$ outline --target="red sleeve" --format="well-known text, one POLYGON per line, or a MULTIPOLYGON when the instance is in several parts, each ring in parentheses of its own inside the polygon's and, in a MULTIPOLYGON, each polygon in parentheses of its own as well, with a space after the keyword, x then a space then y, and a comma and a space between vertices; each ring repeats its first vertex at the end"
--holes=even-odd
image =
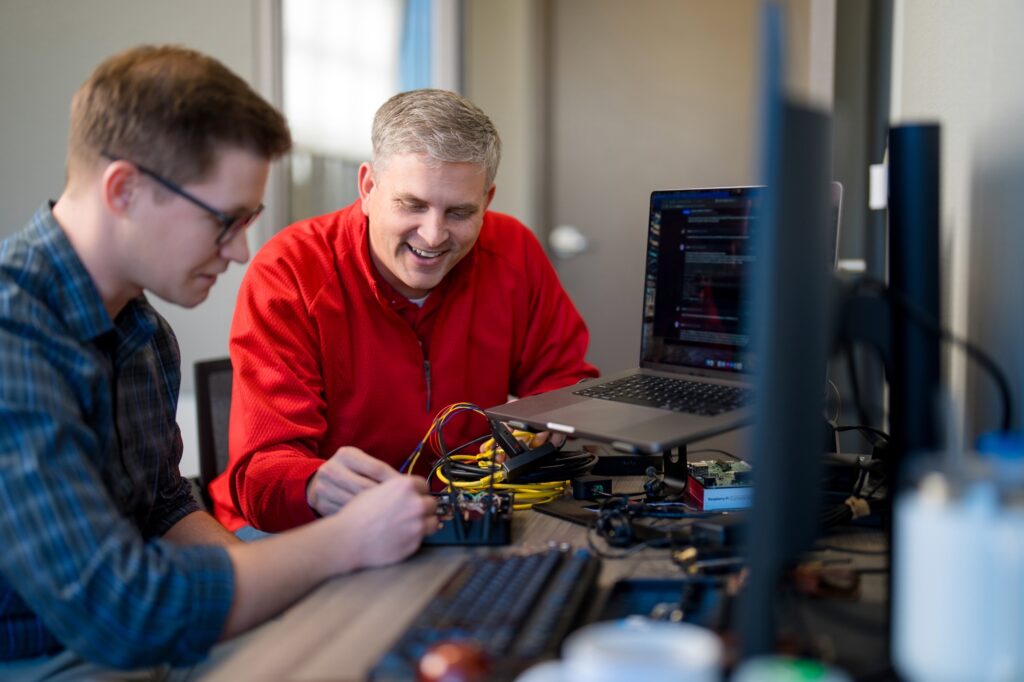
POLYGON ((598 376, 598 369, 586 362, 585 357, 589 342, 589 333, 582 318, 562 286, 554 269, 535 236, 525 229, 525 269, 528 278, 529 298, 529 310, 523 348, 513 374, 511 390, 514 396, 523 397, 571 385, 583 379, 598 376))
MULTIPOLYGON (((230 354, 234 372, 230 424, 228 479, 235 507, 250 524, 265 531, 278 532, 312 521, 316 516, 306 501, 306 483, 323 462, 316 448, 327 428, 319 362, 318 333, 308 305, 315 295, 311 284, 302 281, 299 267, 281 254, 274 258, 258 257, 248 270, 240 288, 230 335, 230 354)), ((273 242, 263 248, 274 250, 273 242)))

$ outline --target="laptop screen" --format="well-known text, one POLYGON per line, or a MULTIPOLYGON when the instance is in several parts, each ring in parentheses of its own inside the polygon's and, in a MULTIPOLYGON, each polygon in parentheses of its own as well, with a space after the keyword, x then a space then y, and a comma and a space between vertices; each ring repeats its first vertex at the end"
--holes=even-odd
POLYGON ((753 271, 753 233, 761 216, 764 187, 742 187, 734 188, 658 191, 652 192, 646 262, 641 366, 662 365, 746 374, 753 370, 748 335, 750 303, 746 285, 753 271))

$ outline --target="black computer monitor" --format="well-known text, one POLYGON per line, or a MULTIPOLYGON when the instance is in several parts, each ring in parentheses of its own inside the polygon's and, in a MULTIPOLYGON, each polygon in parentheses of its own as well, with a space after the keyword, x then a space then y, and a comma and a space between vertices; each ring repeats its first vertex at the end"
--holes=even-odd
POLYGON ((938 441, 933 409, 941 381, 939 362, 938 128, 927 124, 894 127, 890 132, 890 282, 872 287, 877 304, 850 306, 850 298, 840 301, 834 278, 821 254, 827 237, 832 152, 831 117, 823 109, 795 101, 784 93, 782 83, 782 9, 767 2, 763 17, 762 54, 762 181, 767 187, 765 216, 755 249, 752 343, 760 361, 756 379, 756 413, 750 446, 754 468, 754 501, 747 526, 748 582, 738 605, 738 637, 743 658, 775 652, 781 578, 801 553, 811 547, 819 530, 822 470, 821 425, 825 362, 838 342, 872 343, 884 354, 890 393, 891 440, 886 469, 890 497, 898 487, 902 460, 912 451, 932 449, 938 441))
POLYGON ((798 103, 783 94, 781 82, 782 47, 781 9, 768 3, 764 15, 762 95, 762 175, 768 191, 764 221, 755 246, 752 342, 761 361, 755 379, 756 415, 750 443, 754 473, 754 499, 745 534, 750 571, 743 595, 738 601, 738 637, 743 658, 774 652, 780 578, 785 570, 815 540, 820 512, 822 446, 820 429, 827 359, 831 348, 832 269, 829 260, 821 257, 829 249, 831 197, 831 118, 824 110, 798 103))
POLYGON ((762 654, 774 650, 775 600, 782 571, 815 541, 820 513, 822 453, 820 425, 822 417, 826 365, 831 345, 831 303, 833 287, 829 263, 818 255, 826 251, 830 204, 830 117, 822 111, 783 101, 780 114, 782 144, 773 164, 769 190, 774 196, 760 239, 760 254, 755 267, 754 342, 761 361, 755 382, 756 413, 750 449, 754 471, 754 501, 746 535, 750 569, 749 582, 742 600, 741 643, 745 654, 762 654))

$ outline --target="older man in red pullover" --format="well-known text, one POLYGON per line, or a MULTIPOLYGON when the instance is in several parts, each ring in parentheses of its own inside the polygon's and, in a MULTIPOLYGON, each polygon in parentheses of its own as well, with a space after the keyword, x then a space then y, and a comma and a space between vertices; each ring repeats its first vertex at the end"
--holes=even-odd
MULTIPOLYGON (((228 469, 210 486, 217 517, 232 531, 248 524, 268 532, 281 531, 336 512, 357 493, 400 474, 395 470, 419 443, 435 415, 448 404, 470 402, 485 407, 506 402, 509 395, 524 396, 555 389, 598 374, 585 360, 587 330, 534 235, 513 217, 489 211, 500 154, 500 139, 491 121, 480 109, 454 92, 419 89, 394 96, 378 110, 373 123, 373 162, 361 164, 358 179, 360 199, 343 210, 290 225, 262 248, 249 267, 239 293, 229 346, 234 372, 228 469)), ((447 425, 444 436, 449 446, 467 442, 487 430, 484 421, 463 417, 447 425)), ((426 473, 431 463, 422 458, 418 473, 426 473)))

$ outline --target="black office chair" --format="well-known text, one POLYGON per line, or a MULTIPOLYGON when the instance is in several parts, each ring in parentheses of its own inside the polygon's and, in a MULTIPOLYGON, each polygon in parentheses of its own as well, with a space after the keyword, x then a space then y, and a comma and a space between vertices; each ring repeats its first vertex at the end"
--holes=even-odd
POLYGON ((229 357, 199 361, 194 364, 194 374, 197 411, 197 423, 200 473, 199 488, 203 503, 212 511, 212 502, 208 490, 209 483, 226 469, 229 454, 228 445, 229 420, 232 385, 232 367, 229 357))

